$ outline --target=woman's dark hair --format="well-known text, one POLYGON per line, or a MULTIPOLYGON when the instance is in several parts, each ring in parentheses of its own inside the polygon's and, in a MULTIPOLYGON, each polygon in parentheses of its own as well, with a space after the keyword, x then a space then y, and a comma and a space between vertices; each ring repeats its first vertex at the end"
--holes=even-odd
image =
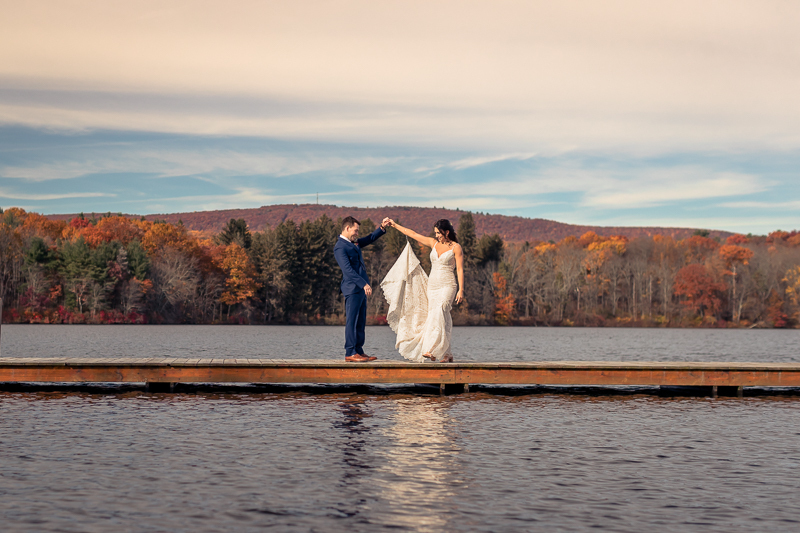
POLYGON ((438 229, 443 236, 447 237, 451 241, 458 243, 456 233, 452 225, 449 220, 445 219, 440 219, 434 224, 434 228, 438 229))

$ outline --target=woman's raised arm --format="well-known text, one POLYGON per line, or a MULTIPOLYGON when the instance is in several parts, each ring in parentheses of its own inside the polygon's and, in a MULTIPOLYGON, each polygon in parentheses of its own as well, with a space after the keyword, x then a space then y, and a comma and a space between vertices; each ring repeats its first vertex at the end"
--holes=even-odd
POLYGON ((436 243, 436 239, 432 237, 427 237, 420 234, 410 229, 404 227, 390 219, 389 225, 393 227, 399 231, 403 234, 409 237, 430 248, 434 247, 436 243))

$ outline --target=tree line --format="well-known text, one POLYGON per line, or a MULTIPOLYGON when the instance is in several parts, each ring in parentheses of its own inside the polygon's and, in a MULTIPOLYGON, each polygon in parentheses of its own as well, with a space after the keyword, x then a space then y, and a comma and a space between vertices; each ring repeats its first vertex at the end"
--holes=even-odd
MULTIPOLYGON (((344 322, 344 303, 338 288, 342 277, 332 253, 341 224, 324 215, 314 221, 286 221, 266 230, 252 233, 244 219, 231 219, 222 232, 213 236, 188 230, 182 223, 140 220, 114 215, 58 221, 17 208, 0 211, 0 294, 4 301, 3 321, 27 323, 136 323, 339 324, 344 322)), ((465 254, 465 302, 453 309, 454 323, 465 325, 584 325, 797 327, 800 323, 800 233, 777 231, 766 236, 734 235, 722 242, 699 230, 690 238, 601 236, 591 232, 554 242, 505 243, 497 234, 476 235, 472 214, 465 211, 457 222, 457 234, 465 254)), ((370 323, 385 323, 386 303, 378 285, 406 245, 406 238, 391 227, 386 236, 364 250, 365 262, 376 294, 368 302, 370 323)), ((430 269, 430 249, 412 244, 426 271, 430 269)), ((376 229, 370 219, 361 221, 362 236, 376 229)))

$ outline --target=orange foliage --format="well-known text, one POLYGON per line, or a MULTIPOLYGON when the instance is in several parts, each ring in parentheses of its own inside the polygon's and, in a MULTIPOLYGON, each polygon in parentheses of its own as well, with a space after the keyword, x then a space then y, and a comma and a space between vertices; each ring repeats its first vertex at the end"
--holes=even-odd
POLYGON ((593 231, 590 231, 585 233, 578 239, 578 243, 585 248, 594 243, 598 243, 604 240, 593 231))
POLYGON ((792 301, 795 305, 800 305, 800 265, 789 269, 782 281, 787 284, 786 292, 790 297, 792 301))
POLYGON ((681 241, 684 246, 688 248, 700 250, 708 250, 712 251, 717 249, 720 246, 719 243, 712 239, 698 235, 693 236, 688 238, 681 241))
POLYGON ((627 248, 627 239, 623 237, 618 237, 614 236, 606 240, 591 243, 588 247, 589 251, 607 251, 615 253, 618 255, 623 255, 627 248))
POLYGON ((506 279, 500 272, 494 272, 493 279, 495 288, 496 306, 495 316, 498 323, 504 325, 509 324, 513 316, 516 303, 514 296, 509 293, 506 279))
POLYGON ((163 248, 172 248, 179 251, 190 253, 198 253, 199 249, 197 241, 189 236, 185 227, 181 225, 165 224, 149 224, 149 228, 144 233, 141 240, 143 248, 151 255, 156 253, 163 248))
POLYGON ((4 214, 12 216, 15 218, 24 219, 28 213, 24 209, 17 207, 11 207, 4 210, 4 214))
POLYGON ((710 238, 696 235, 679 242, 686 249, 687 262, 701 262, 720 246, 717 242, 710 238))
POLYGON ((557 248, 555 244, 545 242, 537 245, 534 249, 535 254, 539 255, 544 254, 551 252, 555 252, 556 248, 557 248))
POLYGON ((800 235, 796 230, 790 232, 778 230, 768 234, 766 241, 768 243, 777 243, 788 244, 792 246, 800 245, 800 238, 798 238, 800 235))
POLYGON ((783 302, 776 290, 772 290, 768 301, 769 305, 767 309, 767 315, 774 328, 787 328, 790 324, 790 318, 784 310, 783 307, 783 302))
POLYGON ((728 265, 735 263, 740 263, 746 265, 753 256, 754 252, 747 248, 730 244, 725 244, 719 250, 720 255, 724 261, 725 260, 728 265))
POLYGON ((54 241, 62 236, 63 231, 66 226, 66 222, 58 220, 51 220, 44 216, 37 213, 28 213, 25 217, 23 224, 24 228, 37 235, 44 238, 49 238, 54 241))
POLYGON ((255 295, 258 285, 255 280, 257 273, 245 250, 235 243, 224 247, 220 247, 216 250, 221 252, 213 258, 218 267, 226 273, 226 289, 219 298, 221 302, 228 305, 233 305, 244 302, 255 295))
POLYGON ((611 250, 609 247, 601 248, 598 247, 594 249, 591 249, 583 261, 583 265, 586 270, 587 278, 593 278, 603 265, 611 256, 611 250))
POLYGON ((740 234, 737 234, 730 236, 726 239, 726 243, 730 245, 738 245, 745 244, 749 243, 749 239, 745 236, 740 234))
POLYGON ((91 247, 95 247, 102 243, 116 240, 125 245, 136 239, 141 239, 144 233, 140 226, 136 224, 127 218, 119 216, 103 217, 96 225, 90 225, 82 229, 80 233, 91 247))
POLYGON ((716 282, 703 265, 697 264, 691 264, 682 268, 677 274, 675 280, 675 294, 685 296, 684 305, 702 314, 711 315, 719 311, 722 303, 720 293, 728 289, 724 283, 716 282))

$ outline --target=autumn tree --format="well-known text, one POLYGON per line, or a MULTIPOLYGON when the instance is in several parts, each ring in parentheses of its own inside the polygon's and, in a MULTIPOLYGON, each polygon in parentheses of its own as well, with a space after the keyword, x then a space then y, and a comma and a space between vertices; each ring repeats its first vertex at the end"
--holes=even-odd
POLYGON ((225 289, 220 296, 220 301, 228 306, 228 317, 230 317, 230 310, 232 306, 239 304, 249 304, 249 300, 255 296, 258 286, 256 279, 256 272, 245 249, 237 243, 232 243, 220 249, 220 254, 215 257, 218 266, 225 274, 225 289))
POLYGON ((184 321, 188 318, 191 304, 195 296, 201 279, 198 257, 174 248, 167 247, 162 249, 151 259, 150 272, 152 288, 148 293, 148 302, 161 320, 176 321, 184 321))
POLYGON ((719 252, 720 256, 726 264, 727 270, 723 273, 731 277, 732 292, 731 303, 731 311, 734 321, 739 322, 740 320, 743 300, 737 299, 736 287, 737 279, 737 268, 741 265, 747 265, 754 254, 753 250, 734 244, 727 244, 720 247, 719 252))
POLYGON ((516 303, 513 295, 509 293, 506 278, 499 272, 493 273, 494 288, 496 301, 495 318, 496 322, 501 325, 509 325, 514 315, 516 303))
POLYGON ((684 267, 677 273, 675 285, 675 294, 685 297, 684 304, 687 308, 695 311, 701 316, 709 316, 717 314, 720 310, 722 302, 720 293, 724 292, 727 288, 724 283, 716 282, 704 266, 699 264, 691 264, 684 267))
POLYGON ((21 278, 21 274, 24 261, 23 241, 20 235, 14 231, 14 227, 13 212, 10 217, 8 209, 3 215, 3 221, 0 225, 0 296, 6 303, 6 308, 8 307, 9 297, 15 293, 21 278), (10 220, 11 223, 4 222, 10 220))

